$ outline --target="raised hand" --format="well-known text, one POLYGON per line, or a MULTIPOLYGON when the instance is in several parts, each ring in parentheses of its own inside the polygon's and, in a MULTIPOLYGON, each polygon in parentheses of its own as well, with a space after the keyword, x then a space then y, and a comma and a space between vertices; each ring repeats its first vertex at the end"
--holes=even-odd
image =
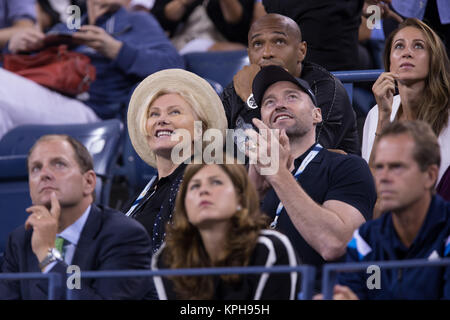
POLYGON ((261 69, 258 65, 252 64, 244 67, 233 77, 233 84, 236 92, 245 103, 252 92, 252 84, 254 79, 256 75, 261 69))
POLYGON ((104 29, 97 26, 91 25, 85 25, 81 27, 79 31, 73 34, 73 38, 77 43, 86 45, 96 50, 100 53, 112 60, 116 58, 122 46, 122 41, 117 40, 107 33, 104 29))
POLYGON ((55 193, 51 193, 51 207, 49 211, 44 205, 35 205, 28 208, 26 210, 30 215, 25 223, 25 229, 33 229, 31 241, 32 250, 40 262, 47 256, 48 249, 53 248, 55 244, 55 240, 58 230, 60 214, 60 205, 55 193))
POLYGON ((379 113, 381 119, 389 118, 391 114, 394 94, 395 94, 396 83, 396 79, 398 79, 398 74, 390 72, 383 72, 378 78, 374 84, 372 88, 373 93, 375 98, 378 105, 379 113))
POLYGON ((43 39, 44 41, 45 35, 40 30, 32 28, 26 28, 14 34, 10 39, 8 46, 9 51, 13 53, 24 52, 28 52, 38 50, 42 48, 44 44, 43 39))

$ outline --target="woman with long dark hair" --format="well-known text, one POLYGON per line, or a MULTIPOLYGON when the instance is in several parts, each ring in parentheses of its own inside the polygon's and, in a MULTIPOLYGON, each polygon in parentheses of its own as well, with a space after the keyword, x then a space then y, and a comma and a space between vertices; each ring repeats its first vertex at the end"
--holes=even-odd
POLYGON ((370 163, 372 147, 377 140, 377 136, 388 123, 393 121, 414 120, 424 120, 431 126, 438 139, 441 150, 441 165, 438 177, 438 183, 450 164, 450 64, 444 44, 436 33, 425 23, 415 18, 410 18, 401 23, 398 29, 393 32, 386 41, 384 57, 385 70, 373 85, 373 91, 377 104, 368 114, 364 127, 362 147, 362 156, 370 163), (394 94, 398 91, 398 95, 394 94))

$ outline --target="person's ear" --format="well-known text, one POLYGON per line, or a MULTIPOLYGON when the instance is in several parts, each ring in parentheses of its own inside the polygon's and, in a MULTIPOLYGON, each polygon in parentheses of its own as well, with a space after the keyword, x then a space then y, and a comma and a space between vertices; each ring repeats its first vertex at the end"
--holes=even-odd
POLYGON ((321 109, 317 107, 314 107, 313 112, 313 124, 317 124, 321 122, 322 122, 322 118, 321 109))
POLYGON ((431 190, 435 185, 436 184, 439 171, 439 167, 438 166, 434 164, 435 165, 430 165, 425 171, 425 179, 424 188, 428 190, 431 190))
POLYGON ((298 46, 298 63, 300 63, 304 60, 307 53, 307 43, 305 41, 301 41, 298 46))
POLYGON ((96 184, 96 175, 94 171, 93 170, 89 170, 83 174, 83 192, 86 196, 91 194, 94 192, 96 184))

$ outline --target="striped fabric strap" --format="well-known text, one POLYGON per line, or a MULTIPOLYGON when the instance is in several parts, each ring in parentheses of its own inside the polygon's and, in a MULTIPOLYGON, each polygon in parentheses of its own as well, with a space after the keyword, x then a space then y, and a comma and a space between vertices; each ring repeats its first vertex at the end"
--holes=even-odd
POLYGON ((130 216, 142 200, 147 193, 150 188, 155 180, 156 179, 156 175, 152 177, 152 178, 134 202, 131 207, 126 213, 126 216, 130 216))
MULTIPOLYGON (((294 177, 297 181, 300 175, 301 175, 308 165, 316 156, 323 148, 319 143, 317 143, 304 159, 298 168, 294 176, 294 177)), ((278 220, 280 216, 282 210, 284 206, 283 205, 280 201, 277 207, 276 214, 274 219, 270 225, 270 229, 275 229, 277 226, 278 220)))

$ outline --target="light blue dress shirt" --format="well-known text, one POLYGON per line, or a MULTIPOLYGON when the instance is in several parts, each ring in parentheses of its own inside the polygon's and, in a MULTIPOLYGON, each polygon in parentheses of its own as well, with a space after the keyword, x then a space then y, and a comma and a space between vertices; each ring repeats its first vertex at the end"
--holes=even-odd
MULTIPOLYGON (((81 217, 77 219, 74 223, 65 229, 60 233, 56 235, 63 238, 68 242, 64 247, 65 251, 64 261, 67 265, 71 264, 74 254, 77 245, 82 231, 90 213, 91 204, 82 215, 81 217)), ((50 271, 58 262, 54 261, 45 268, 43 272, 46 273, 50 271)))

